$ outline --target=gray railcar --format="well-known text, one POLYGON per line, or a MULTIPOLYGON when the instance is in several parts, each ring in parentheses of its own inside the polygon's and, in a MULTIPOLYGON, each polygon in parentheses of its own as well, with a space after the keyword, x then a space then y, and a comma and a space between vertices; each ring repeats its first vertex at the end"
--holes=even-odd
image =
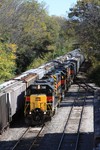
POLYGON ((17 86, 13 86, 11 87, 6 89, 5 91, 7 94, 7 100, 9 101, 9 105, 11 112, 10 118, 11 116, 11 119, 13 115, 17 112, 21 110, 24 106, 24 98, 26 87, 26 83, 24 83, 20 81, 15 85, 17 86))
POLYGON ((9 113, 8 109, 9 111, 8 103, 6 97, 7 99, 6 94, 7 93, 0 93, 0 135, 2 133, 4 129, 8 126, 9 120, 8 113, 9 113))

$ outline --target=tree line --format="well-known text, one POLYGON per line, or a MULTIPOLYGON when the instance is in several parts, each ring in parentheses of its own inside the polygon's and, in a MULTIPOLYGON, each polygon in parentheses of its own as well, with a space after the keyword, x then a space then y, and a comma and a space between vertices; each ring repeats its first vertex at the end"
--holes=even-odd
POLYGON ((76 5, 70 10, 69 16, 71 23, 71 25, 74 29, 75 33, 75 37, 76 37, 81 49, 84 51, 89 61, 90 59, 92 66, 89 72, 88 73, 89 77, 98 85, 100 86, 100 73, 99 75, 100 69, 100 1, 98 0, 80 0, 82 1, 78 1, 76 5))
POLYGON ((0 71, 2 75, 0 75, 0 80, 6 80, 17 74, 19 74, 27 69, 36 67, 43 63, 47 61, 51 58, 52 59, 55 57, 60 55, 66 52, 66 49, 71 46, 67 43, 67 39, 65 31, 66 29, 66 20, 64 17, 50 16, 49 16, 44 3, 39 3, 35 0, 27 1, 29 0, 2 0, 4 1, 0 1, 0 45, 1 55, 2 59, 0 59, 0 71), (6 55, 8 56, 13 55, 13 59, 9 58, 9 62, 5 62, 6 55), (15 45, 15 46, 11 48, 8 48, 10 44, 15 45), (13 62, 13 65, 9 64, 13 62))
POLYGON ((48 11, 44 2, 40 3, 35 0, 0 0, 0 58, 0 82, 7 80, 20 73, 30 68, 34 68, 56 57, 62 55, 75 48, 79 47, 83 50, 86 55, 88 59, 92 60, 92 66, 93 70, 91 70, 93 76, 93 71, 99 70, 100 53, 99 55, 100 45, 100 41, 99 43, 100 37, 100 4, 99 0, 85 0, 77 1, 76 5, 71 8, 69 12, 68 17, 54 16, 49 16, 48 11))

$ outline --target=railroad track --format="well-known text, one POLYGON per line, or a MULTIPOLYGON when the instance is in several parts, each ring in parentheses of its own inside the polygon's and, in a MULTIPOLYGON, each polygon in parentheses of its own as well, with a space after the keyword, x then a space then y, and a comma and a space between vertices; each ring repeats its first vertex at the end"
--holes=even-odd
MULTIPOLYGON (((88 144, 90 140, 90 143, 92 146, 91 141, 90 134, 86 133, 87 132, 91 132, 91 128, 90 130, 83 128, 84 124, 84 120, 87 128, 87 126, 86 115, 92 110, 90 109, 89 108, 87 112, 88 102, 86 102, 87 107, 86 105, 85 107, 85 97, 87 101, 88 99, 88 95, 90 99, 90 96, 93 95, 85 92, 89 92, 85 86, 84 84, 84 87, 80 85, 80 86, 75 85, 75 86, 74 85, 70 91, 69 89, 68 98, 70 94, 70 98, 67 99, 67 96, 63 102, 62 103, 60 109, 60 113, 58 109, 58 111, 57 116, 53 116, 55 117, 51 120, 52 121, 47 123, 41 135, 41 137, 39 141, 35 142, 35 146, 33 143, 32 149, 37 150, 68 150, 83 150, 88 149, 91 150, 90 146, 89 148, 88 148, 84 141, 84 137, 87 141, 88 144), (66 126, 64 126, 65 122, 65 120, 68 122, 66 126), (69 111, 70 112, 71 112, 69 116, 68 118, 69 111), (79 89, 75 89, 75 87, 78 88, 79 89), (85 144, 82 146, 83 142, 85 144), (86 145, 85 149, 84 146, 84 145, 86 145), (68 119, 66 120, 65 118, 66 118, 68 119), (57 118, 58 116, 58 120, 57 118), (60 119, 60 123, 59 121, 60 119), (82 148, 83 146, 83 149, 82 148)), ((91 121, 90 122, 91 124, 91 121)), ((89 125, 90 127, 90 124, 89 125)))
MULTIPOLYGON (((45 134, 42 136, 41 134, 40 137, 43 137, 38 139, 39 135, 36 139, 36 136, 40 130, 40 128, 30 128, 30 131, 26 132, 24 136, 25 137, 20 138, 20 142, 13 140, 14 141, 9 143, 11 144, 8 144, 10 150, 27 150, 31 149, 48 150, 52 150, 53 147, 55 149, 53 150, 57 150, 60 139, 62 133, 62 129, 65 122, 65 120, 64 118, 63 120, 59 122, 61 123, 57 122, 56 121, 58 120, 55 120, 55 124, 54 125, 54 122, 47 123, 52 125, 47 126, 47 128, 43 130, 42 134, 45 134), (14 145, 15 141, 16 143, 18 142, 17 146, 14 145), (51 147, 51 149, 49 145, 53 145, 51 147), (54 128, 53 130, 52 132, 52 128, 54 128), (26 134, 30 134, 30 137, 29 135, 28 135, 26 134), (41 145, 42 143, 42 147, 41 149, 41 145), (62 128, 60 126, 61 124, 62 128), (39 141, 42 140, 42 142, 39 141), (52 140, 49 139, 51 138, 52 140), (31 134, 29 133, 33 133, 31 134), (56 139, 55 137, 56 135, 56 139), (51 144, 50 142, 51 140, 51 144), (43 143, 44 141, 44 145, 43 143), (52 134, 53 133, 55 134, 52 134), (60 134, 57 134, 58 133, 60 134)), ((76 116, 78 115, 79 116, 82 110, 83 103, 85 95, 86 94, 82 94, 86 92, 82 92, 81 89, 85 91, 87 91, 85 84, 80 84, 78 91, 79 91, 78 93, 76 89, 74 92, 75 87, 74 86, 70 92, 69 90, 69 95, 71 94, 72 97, 67 100, 67 98, 66 97, 62 104, 60 108, 59 109, 63 111, 58 114, 62 114, 62 116, 68 118, 69 111, 71 108, 69 107, 73 105, 71 104, 74 103, 73 106, 74 111, 72 113, 71 117, 76 117, 71 119, 69 120, 73 123, 72 127, 76 122, 77 119, 77 123, 78 121, 77 128, 79 125, 79 117, 78 118, 78 120, 76 116), (65 115, 62 113, 63 112, 67 115, 65 115), (81 94, 81 98, 80 96, 80 92, 81 94), (62 110, 66 107, 66 109, 62 110), (75 96, 75 100, 74 98, 75 96), (65 112, 66 110, 66 114, 65 112)), ((78 147, 80 147, 81 139, 82 141, 84 137, 79 131, 79 138, 78 140, 78 136, 77 132, 74 131, 76 128, 77 127, 73 127, 73 131, 71 131, 71 125, 69 122, 69 127, 67 126, 64 133, 64 140, 62 140, 62 145, 60 149, 63 150, 63 149, 74 150, 76 145, 75 145, 77 140, 78 142, 77 148, 78 147)), ((63 118, 59 116, 59 121, 61 118, 63 118)), ((86 148, 83 149, 90 149, 86 147, 86 148)), ((84 121, 84 117, 83 115, 83 119, 84 121)), ((4 150, 4 148, 1 149, 4 150)), ((78 132, 78 128, 77 129, 78 132)), ((6 142, 5 144, 7 144, 6 142)), ((83 111, 84 113, 84 110, 83 111)))
POLYGON ((32 148, 35 144, 39 137, 39 136, 41 133, 44 127, 44 125, 43 125, 40 127, 35 128, 29 127, 28 127, 20 137, 19 139, 12 148, 11 150, 31 150, 32 148))
POLYGON ((73 104, 71 108, 67 119, 65 124, 64 129, 62 133, 61 137, 59 141, 59 144, 57 150, 66 150, 64 149, 73 150, 78 150, 79 145, 80 141, 82 138, 81 134, 80 133, 80 129, 82 121, 82 118, 84 110, 85 102, 86 104, 87 93, 88 89, 87 91, 87 85, 84 84, 84 87, 82 84, 82 86, 78 84, 79 86, 78 95, 77 93, 77 98, 75 98, 73 104), (80 97, 80 96, 79 92, 82 87, 85 91, 85 95, 84 95, 80 97), (76 125, 74 127, 74 129, 70 129, 72 128, 71 125, 72 124, 76 125), (77 113, 78 118, 76 118, 76 111, 77 113), (72 131, 73 136, 70 136, 72 135, 68 133, 71 133, 72 131), (74 134, 73 135, 73 131, 70 130, 74 130, 74 134), (80 107, 77 108, 78 104, 80 107), (73 122, 74 119, 74 124, 73 122))

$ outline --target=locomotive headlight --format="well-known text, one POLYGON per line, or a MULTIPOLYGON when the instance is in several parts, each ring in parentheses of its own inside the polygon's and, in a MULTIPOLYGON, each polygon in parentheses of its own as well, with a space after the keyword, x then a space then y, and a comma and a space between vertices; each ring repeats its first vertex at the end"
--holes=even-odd
POLYGON ((38 85, 38 89, 40 89, 40 85, 38 85))
POLYGON ((30 115, 33 113, 29 112, 30 115))

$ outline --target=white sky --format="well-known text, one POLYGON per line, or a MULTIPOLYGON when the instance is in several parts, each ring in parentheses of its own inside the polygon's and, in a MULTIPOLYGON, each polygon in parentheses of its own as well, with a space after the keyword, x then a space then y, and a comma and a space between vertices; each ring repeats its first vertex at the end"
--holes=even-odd
POLYGON ((50 15, 65 16, 66 14, 66 10, 68 13, 70 7, 71 8, 72 7, 76 4, 77 0, 38 0, 38 2, 45 2, 48 9, 47 9, 49 13, 49 15, 50 15))

